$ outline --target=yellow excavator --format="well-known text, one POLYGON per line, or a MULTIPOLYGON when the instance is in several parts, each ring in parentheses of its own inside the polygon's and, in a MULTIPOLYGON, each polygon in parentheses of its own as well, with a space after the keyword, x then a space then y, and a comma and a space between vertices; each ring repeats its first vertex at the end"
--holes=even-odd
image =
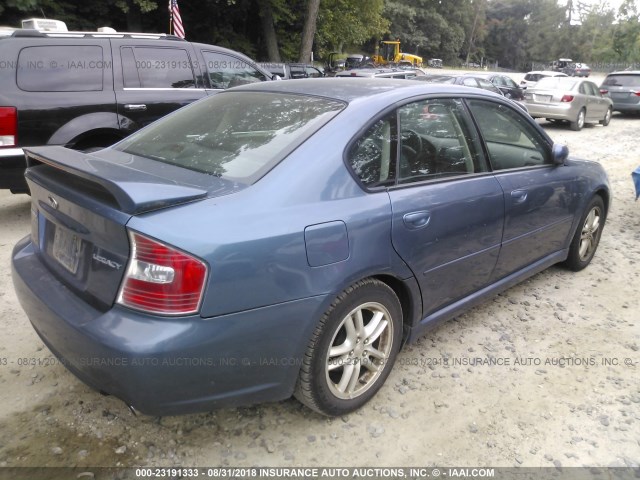
POLYGON ((377 48, 375 53, 372 57, 373 62, 377 65, 384 66, 389 65, 421 67, 423 61, 422 57, 415 55, 400 52, 400 41, 398 40, 392 41, 386 40, 381 42, 377 48))

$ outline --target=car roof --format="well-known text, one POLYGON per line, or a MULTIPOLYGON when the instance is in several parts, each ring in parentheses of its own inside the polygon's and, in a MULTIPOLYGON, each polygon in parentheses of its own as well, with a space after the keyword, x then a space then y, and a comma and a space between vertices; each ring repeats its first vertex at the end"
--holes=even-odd
POLYGON ((551 76, 566 76, 566 74, 557 71, 539 70, 533 70, 535 71, 530 71, 526 73, 529 74, 545 74, 551 76))
POLYGON ((502 74, 496 73, 479 73, 481 72, 475 73, 476 72, 472 73, 465 73, 464 76, 474 77, 487 78, 493 77, 496 76, 502 76, 502 74))
POLYGON ((540 79, 536 86, 539 85, 539 82, 548 81, 552 80, 558 82, 561 84, 566 83, 570 83, 574 84, 584 82, 590 82, 590 80, 583 78, 577 77, 577 78, 566 76, 558 76, 554 77, 547 77, 540 79))
POLYGON ((606 76, 613 75, 640 75, 640 70, 624 70, 622 71, 617 71, 611 72, 606 76))
MULTIPOLYGON (((300 94, 325 97, 349 103, 359 98, 369 98, 393 92, 397 93, 399 98, 413 96, 443 93, 455 95, 469 95, 471 90, 469 87, 446 84, 435 84, 403 79, 394 79, 351 77, 332 77, 328 78, 290 80, 285 82, 264 82, 254 83, 233 88, 225 92, 245 91, 276 92, 286 94, 300 94)), ((505 98, 486 90, 474 89, 478 93, 482 90, 483 94, 497 98, 505 98)))
POLYGON ((406 73, 406 70, 395 69, 387 68, 357 68, 348 70, 340 72, 335 76, 355 76, 359 75, 368 76, 372 76, 380 74, 406 73))

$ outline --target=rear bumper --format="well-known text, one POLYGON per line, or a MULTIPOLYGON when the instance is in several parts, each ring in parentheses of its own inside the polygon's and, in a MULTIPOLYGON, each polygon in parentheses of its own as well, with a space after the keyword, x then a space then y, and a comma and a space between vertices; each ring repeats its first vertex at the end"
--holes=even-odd
POLYGON ((217 408, 280 400, 290 397, 293 391, 304 352, 317 318, 325 307, 325 295, 208 319, 197 316, 162 318, 146 315, 116 306, 105 312, 97 310, 72 293, 42 264, 29 239, 25 238, 15 246, 12 258, 12 275, 17 297, 36 331, 48 347, 73 374, 94 388, 116 396, 143 413, 155 415, 181 414, 217 408))
POLYGON ((613 110, 624 113, 636 113, 640 112, 640 101, 637 103, 616 103, 614 100, 613 106, 613 110))
POLYGON ((552 104, 545 104, 524 102, 531 116, 535 118, 548 118, 565 120, 569 120, 573 121, 577 117, 578 109, 572 107, 572 105, 568 103, 558 105, 552 104))
POLYGON ((10 189, 16 192, 29 192, 28 187, 24 177, 24 173, 26 168, 26 162, 23 150, 20 148, 0 148, 0 189, 10 189))

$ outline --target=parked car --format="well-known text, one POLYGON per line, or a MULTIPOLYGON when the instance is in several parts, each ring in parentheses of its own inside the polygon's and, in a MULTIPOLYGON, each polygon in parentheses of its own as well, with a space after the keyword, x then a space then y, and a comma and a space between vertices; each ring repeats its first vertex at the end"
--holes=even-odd
POLYGON ((566 77, 566 74, 558 71, 531 71, 526 73, 524 79, 520 83, 520 87, 524 90, 535 85, 540 79, 547 77, 566 77))
POLYGON ((577 63, 569 65, 562 71, 569 76, 588 77, 591 73, 591 68, 587 64, 581 63, 577 63))
POLYGON ((398 80, 341 78, 267 82, 233 88, 175 112, 109 148, 88 154, 59 147, 29 148, 27 176, 32 195, 32 233, 15 245, 11 263, 16 295, 36 331, 62 364, 92 387, 114 395, 144 413, 163 415, 296 397, 311 408, 326 415, 342 415, 361 407, 383 386, 402 344, 414 341, 428 329, 560 261, 573 271, 585 268, 593 258, 604 226, 611 195, 605 171, 598 163, 568 158, 568 147, 554 144, 541 127, 505 97, 465 87, 398 80))
POLYGON ((94 149, 110 145, 166 114, 194 101, 236 85, 267 80, 272 77, 249 58, 237 52, 216 46, 189 42, 176 37, 161 34, 90 32, 46 32, 33 30, 18 29, 0 36, 3 67, 0 71, 0 188, 7 188, 14 192, 26 192, 24 147, 47 145, 61 145, 80 150, 94 149))
MULTIPOLYGON (((429 74, 413 79, 415 80, 424 81, 430 83, 445 83, 465 86, 483 89, 503 96, 506 96, 503 91, 491 82, 482 74, 477 74, 462 74, 458 75, 454 74, 429 74)), ((519 101, 514 99, 513 101, 526 112, 527 108, 524 104, 519 101)))
POLYGON ((613 110, 613 102, 608 98, 603 96, 596 85, 588 80, 583 80, 567 77, 548 77, 542 79, 533 87, 527 89, 524 102, 528 109, 531 116, 535 118, 545 118, 551 120, 560 120, 568 122, 572 130, 581 130, 585 123, 599 123, 605 127, 609 124, 613 110))
POLYGON ((600 88, 600 92, 610 98, 613 103, 613 110, 624 113, 640 113, 640 69, 633 71, 619 71, 608 74, 604 80, 600 88))
POLYGON ((430 83, 443 83, 468 86, 483 89, 502 95, 501 90, 494 85, 488 80, 481 76, 473 74, 462 74, 458 75, 454 74, 427 74, 418 79, 418 80, 430 83))
POLYGON ((277 75, 282 79, 318 78, 324 76, 324 72, 318 68, 304 63, 276 63, 262 62, 257 64, 273 75, 277 75))
POLYGON ((443 63, 442 59, 434 58, 433 59, 429 59, 427 63, 428 67, 435 68, 442 68, 443 64, 443 63))
POLYGON ((524 98, 524 92, 515 81, 506 75, 495 73, 475 73, 471 76, 478 78, 482 78, 490 82, 495 86, 508 98, 519 101, 524 98))
POLYGON ((335 74, 335 78, 346 77, 384 78, 403 79, 413 79, 416 77, 425 75, 423 71, 419 69, 415 69, 399 68, 395 69, 387 68, 357 68, 339 72, 335 74))

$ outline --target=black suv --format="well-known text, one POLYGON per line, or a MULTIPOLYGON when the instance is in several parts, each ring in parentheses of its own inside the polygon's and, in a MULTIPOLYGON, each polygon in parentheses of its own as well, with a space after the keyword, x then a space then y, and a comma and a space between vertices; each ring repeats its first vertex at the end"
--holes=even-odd
POLYGON ((216 46, 188 42, 177 37, 160 34, 149 34, 86 32, 48 33, 35 30, 18 30, 0 34, 0 188, 8 188, 15 193, 28 191, 24 178, 25 161, 22 148, 27 146, 60 145, 85 151, 108 146, 164 115, 198 99, 232 86, 271 79, 271 75, 242 54, 216 46))

